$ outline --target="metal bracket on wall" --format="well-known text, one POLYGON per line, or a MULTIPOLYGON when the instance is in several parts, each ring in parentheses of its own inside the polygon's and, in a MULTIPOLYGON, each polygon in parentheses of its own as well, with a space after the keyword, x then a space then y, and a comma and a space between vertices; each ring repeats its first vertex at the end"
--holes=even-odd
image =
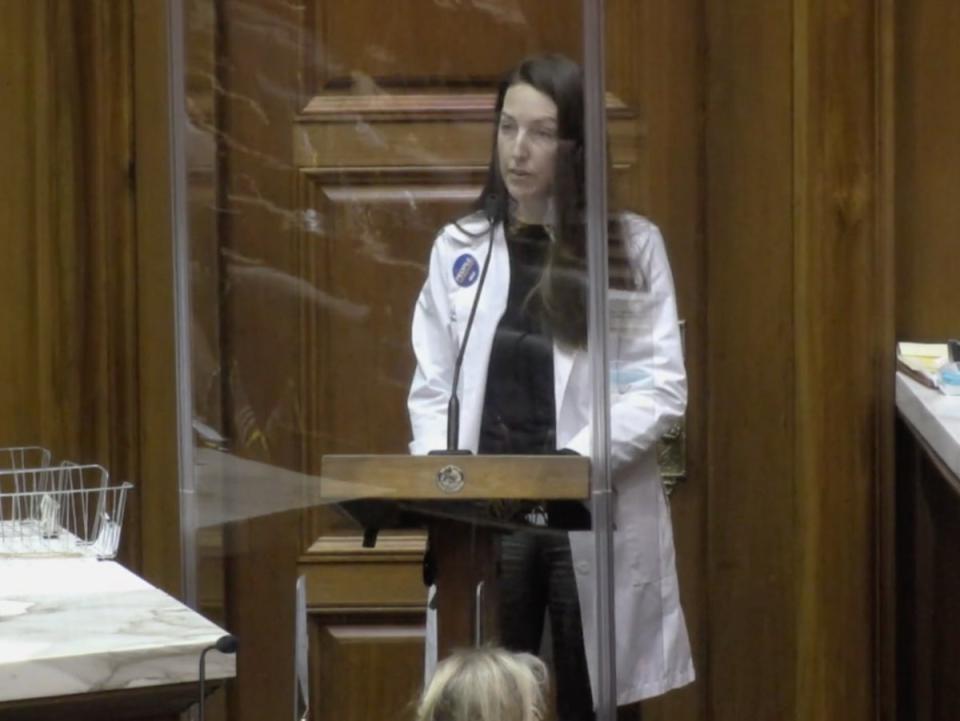
POLYGON ((677 484, 686 480, 686 427, 685 420, 681 420, 670 428, 661 438, 658 443, 657 452, 658 463, 666 494, 671 495, 676 488, 677 484))
MULTIPOLYGON (((657 446, 657 458, 665 492, 668 497, 673 493, 679 483, 687 480, 686 424, 686 419, 682 418, 669 429, 660 439, 657 446)), ((685 336, 686 324, 685 320, 680 320, 679 325, 682 351, 685 357, 685 336)))

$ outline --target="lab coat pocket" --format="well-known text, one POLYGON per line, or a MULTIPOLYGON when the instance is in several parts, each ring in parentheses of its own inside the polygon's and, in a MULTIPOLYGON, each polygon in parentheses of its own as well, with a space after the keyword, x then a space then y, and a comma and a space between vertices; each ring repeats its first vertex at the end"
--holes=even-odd
POLYGON ((611 346, 610 381, 611 391, 614 396, 636 391, 653 389, 653 377, 649 371, 649 363, 653 348, 653 330, 650 313, 647 309, 644 294, 637 292, 611 291, 609 302, 609 327, 611 346))
POLYGON ((633 391, 654 390, 653 377, 648 368, 641 363, 615 355, 610 362, 610 373, 609 378, 611 395, 614 397, 626 394, 633 391))
POLYGON ((660 579, 659 545, 654 538, 652 544, 643 529, 631 524, 619 534, 622 538, 619 544, 615 542, 615 552, 622 560, 616 562, 616 570, 618 574, 625 574, 629 580, 630 584, 635 586, 656 581, 660 579))
POLYGON ((616 514, 616 520, 623 539, 615 546, 615 553, 620 554, 616 562, 617 572, 626 574, 633 586, 659 580, 662 574, 661 553, 661 543, 659 502, 655 495, 660 492, 658 483, 648 479, 620 484, 616 514))

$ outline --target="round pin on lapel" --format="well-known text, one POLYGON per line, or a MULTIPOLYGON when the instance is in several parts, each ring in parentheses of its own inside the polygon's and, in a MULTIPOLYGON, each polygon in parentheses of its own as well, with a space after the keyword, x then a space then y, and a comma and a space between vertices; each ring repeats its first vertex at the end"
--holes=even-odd
POLYGON ((479 263, 470 253, 464 253, 457 258, 453 265, 453 276, 456 283, 462 287, 469 287, 476 281, 479 275, 479 263))

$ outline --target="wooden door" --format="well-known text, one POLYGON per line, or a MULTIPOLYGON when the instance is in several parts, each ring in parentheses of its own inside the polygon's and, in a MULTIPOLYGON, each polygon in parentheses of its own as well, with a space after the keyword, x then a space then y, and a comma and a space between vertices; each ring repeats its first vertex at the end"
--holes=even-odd
MULTIPOLYGON (((404 453, 410 434, 404 401, 414 364, 409 344, 410 319, 432 240, 441 225, 463 213, 480 189, 491 149, 493 95, 499 75, 527 54, 550 50, 580 57, 580 0, 443 1, 317 0, 296 4, 278 0, 191 0, 188 21, 204 52, 191 56, 195 94, 203 89, 209 102, 192 105, 196 125, 216 148, 214 218, 207 216, 193 257, 208 279, 196 297, 209 305, 211 284, 217 288, 217 307, 195 311, 208 348, 217 348, 216 381, 204 399, 235 452, 280 467, 315 473, 324 453, 404 453)), ((688 323, 688 360, 692 392, 688 429, 689 481, 674 496, 681 579, 693 641, 702 649, 701 560, 704 502, 696 455, 702 448, 700 342, 700 223, 697 2, 645 3, 615 0, 608 3, 608 100, 617 204, 646 213, 664 229, 677 280, 681 310, 688 323), (659 58, 675 59, 665 73, 659 58)), ((322 508, 233 523, 224 533, 226 621, 242 639, 240 671, 256 681, 234 687, 230 715, 237 719, 285 717, 292 697, 292 592, 297 568, 316 574, 331 567, 318 550, 356 529, 352 521, 334 509, 322 508)), ((329 688, 335 658, 356 658, 356 643, 378 668, 391 667, 391 648, 404 655, 420 644, 422 618, 403 597, 357 635, 356 615, 314 614, 313 640, 330 654, 314 657, 316 689, 329 688)), ((695 687, 648 705, 647 718, 700 719, 702 690, 695 687)), ((415 693, 420 667, 402 661, 382 683, 383 701, 415 693)))

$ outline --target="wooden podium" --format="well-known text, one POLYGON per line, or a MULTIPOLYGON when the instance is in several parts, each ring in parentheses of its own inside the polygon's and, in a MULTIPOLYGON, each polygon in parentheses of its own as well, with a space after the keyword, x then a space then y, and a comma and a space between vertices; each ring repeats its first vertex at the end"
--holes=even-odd
POLYGON ((424 456, 390 455, 328 455, 323 458, 320 495, 328 501, 379 500, 400 502, 408 509, 419 510, 428 519, 430 548, 437 587, 438 654, 441 658, 457 647, 471 646, 478 640, 494 640, 497 635, 497 537, 503 524, 496 515, 497 502, 573 500, 587 499, 589 492, 589 458, 569 455, 505 456, 446 455, 424 456))

